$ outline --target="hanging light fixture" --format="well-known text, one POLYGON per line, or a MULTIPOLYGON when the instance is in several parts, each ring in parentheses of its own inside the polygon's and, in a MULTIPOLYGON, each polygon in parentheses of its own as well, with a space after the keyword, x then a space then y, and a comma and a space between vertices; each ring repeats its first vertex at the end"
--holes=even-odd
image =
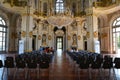
POLYGON ((59 28, 63 28, 61 27, 66 26, 72 23, 73 21, 73 17, 72 13, 68 8, 67 10, 63 12, 64 13, 59 12, 56 14, 55 15, 54 11, 51 13, 47 19, 48 23, 54 26, 57 26, 59 28))

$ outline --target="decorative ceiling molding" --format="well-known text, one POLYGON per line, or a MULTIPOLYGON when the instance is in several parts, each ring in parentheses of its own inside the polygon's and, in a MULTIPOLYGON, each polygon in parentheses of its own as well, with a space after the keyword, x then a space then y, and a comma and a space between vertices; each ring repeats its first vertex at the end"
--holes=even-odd
POLYGON ((58 30, 54 33, 58 36, 63 36, 64 34, 63 30, 58 30))

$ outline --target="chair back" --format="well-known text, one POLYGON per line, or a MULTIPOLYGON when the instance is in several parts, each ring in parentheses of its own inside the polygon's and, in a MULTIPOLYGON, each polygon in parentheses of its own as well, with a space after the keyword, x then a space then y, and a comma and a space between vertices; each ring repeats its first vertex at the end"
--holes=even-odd
POLYGON ((113 67, 117 68, 120 68, 120 58, 115 58, 114 60, 115 66, 113 67))

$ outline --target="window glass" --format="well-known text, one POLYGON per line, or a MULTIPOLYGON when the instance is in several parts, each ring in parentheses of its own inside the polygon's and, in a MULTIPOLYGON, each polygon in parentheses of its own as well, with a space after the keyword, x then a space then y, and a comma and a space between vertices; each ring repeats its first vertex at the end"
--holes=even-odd
POLYGON ((120 17, 116 19, 118 20, 116 21, 120 21, 120 17))
POLYGON ((2 32, 0 32, 0 37, 2 37, 2 32))
POLYGON ((1 26, 3 24, 1 20, 0 22, 1 26))
POLYGON ((64 10, 64 5, 63 0, 57 0, 56 3, 56 12, 59 13, 57 12, 62 12, 63 14, 64 10))
POLYGON ((2 20, 3 25, 6 25, 4 20, 2 20))
POLYGON ((5 37, 6 35, 6 33, 2 33, 4 34, 1 36, 5 37))
POLYGON ((7 28, 6 25, 5 21, 1 18, 3 17, 0 17, 0 51, 5 51, 6 47, 6 37, 7 39, 6 34, 7 34, 6 29, 7 28))
POLYGON ((114 27, 116 23, 116 19, 113 24, 114 27))
POLYGON ((4 28, 0 27, 0 31, 2 31, 2 29, 4 28))
POLYGON ((116 24, 117 26, 120 25, 120 21, 119 20, 116 24))
POLYGON ((0 43, 2 41, 2 37, 0 37, 0 43))
POLYGON ((6 31, 6 28, 3 28, 3 31, 6 31))

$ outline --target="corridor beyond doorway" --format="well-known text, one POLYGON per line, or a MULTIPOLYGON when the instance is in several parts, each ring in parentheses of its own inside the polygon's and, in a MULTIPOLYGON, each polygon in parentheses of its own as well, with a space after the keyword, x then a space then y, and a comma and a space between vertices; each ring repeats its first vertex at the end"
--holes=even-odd
POLYGON ((57 45, 56 43, 57 50, 63 50, 63 37, 61 36, 57 37, 56 39, 57 45))

